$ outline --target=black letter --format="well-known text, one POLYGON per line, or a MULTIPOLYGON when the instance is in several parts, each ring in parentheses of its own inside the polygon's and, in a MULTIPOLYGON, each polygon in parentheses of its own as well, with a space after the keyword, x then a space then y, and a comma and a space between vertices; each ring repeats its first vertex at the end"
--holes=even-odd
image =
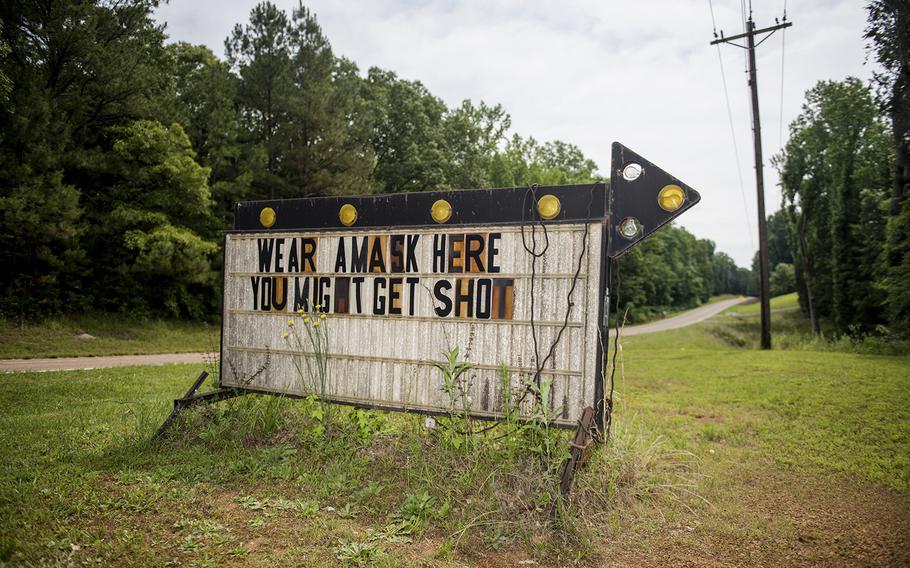
POLYGON ((389 278, 389 314, 394 315, 401 315, 402 311, 401 306, 401 294, 402 278, 389 278))
POLYGON ((322 306, 319 311, 325 313, 329 312, 331 297, 325 292, 327 288, 331 288, 332 280, 328 277, 320 277, 319 279, 317 301, 322 306))
POLYGON ((419 278, 414 277, 410 277, 405 280, 409 288, 409 315, 414 317, 415 311, 415 301, 416 299, 415 294, 416 284, 419 283, 419 278))
POLYGON ((416 249, 420 234, 416 234, 414 235, 407 235, 407 257, 406 272, 418 272, 417 257, 416 249))
POLYGON ((298 239, 294 238, 291 239, 290 249, 288 259, 288 272, 300 272, 298 254, 298 247, 297 245, 298 239))
POLYGON ((295 312, 301 309, 309 312, 309 277, 295 277, 294 282, 295 280, 294 302, 293 306, 295 312))
POLYGON ((446 240, 446 235, 435 234, 433 241, 433 273, 445 272, 446 266, 445 260, 446 240))
POLYGON ((386 287, 386 279, 381 277, 374 278, 373 315, 384 315, 385 311, 385 297, 380 294, 379 289, 381 286, 384 290, 386 287))
POLYGON ((459 273, 466 272, 464 250, 465 241, 465 234, 459 234, 457 235, 449 235, 448 260, 448 273, 459 273))
POLYGON ((274 239, 257 239, 259 251, 259 272, 270 272, 271 270, 272 255, 273 251, 274 239))
POLYGON ((405 271, 404 246, 404 235, 391 235, 389 238, 390 262, 390 272, 395 273, 401 273, 405 271))
POLYGON ((372 243, 369 264, 369 271, 372 272, 384 273, 386 270, 384 259, 383 241, 383 237, 373 237, 373 241, 372 243))
POLYGON ((277 239, 275 246, 275 272, 285 272, 282 265, 283 255, 282 249, 285 242, 283 238, 281 239, 277 239))
POLYGON ((466 237, 465 247, 466 251, 466 260, 464 264, 464 272, 484 272, 485 270, 483 262, 484 238, 482 234, 468 234, 466 237))
POLYGON ((338 248, 336 258, 335 268, 335 272, 347 272, 346 263, 346 258, 344 242, 344 237, 339 237, 338 242, 338 248))
POLYGON ((447 280, 438 280, 434 286, 434 295, 436 299, 442 303, 442 307, 435 307, 434 309, 436 314, 441 317, 446 317, 451 313, 452 303, 450 299, 442 290, 451 290, 451 282, 447 280))
POLYGON ((259 300, 258 295, 258 291, 260 279, 259 275, 251 278, 251 283, 253 291, 253 309, 258 311, 259 300))
POLYGON ((352 237, 352 255, 351 272, 366 272, 367 268, 367 248, 369 237, 364 236, 362 239, 360 248, 357 247, 357 237, 352 237))
POLYGON ((500 273, 500 268, 496 261, 496 256, 498 255, 499 251, 496 241, 501 238, 501 233, 490 233, 488 237, 488 253, 487 257, 488 265, 488 272, 493 273, 500 273))
POLYGON ((358 314, 362 314, 361 297, 361 285, 365 279, 364 277, 353 277, 352 281, 355 287, 355 294, 356 310, 358 314))

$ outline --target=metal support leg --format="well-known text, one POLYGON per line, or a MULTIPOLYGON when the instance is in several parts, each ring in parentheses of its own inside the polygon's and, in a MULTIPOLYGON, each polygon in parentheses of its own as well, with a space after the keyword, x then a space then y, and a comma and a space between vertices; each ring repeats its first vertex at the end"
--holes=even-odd
POLYGON ((182 411, 189 407, 199 403, 204 403, 208 404, 242 395, 247 394, 244 390, 229 388, 219 388, 215 390, 198 394, 195 393, 200 387, 208 376, 207 372, 203 371, 183 397, 174 400, 174 407, 171 413, 168 417, 155 433, 152 439, 157 439, 163 435, 182 411))
POLYGON ((571 457, 566 460, 563 466, 560 489, 563 496, 567 496, 571 489, 576 470, 588 459, 591 449, 591 429, 594 418, 594 411, 592 407, 585 407, 579 420, 577 429, 574 437, 570 444, 571 457))

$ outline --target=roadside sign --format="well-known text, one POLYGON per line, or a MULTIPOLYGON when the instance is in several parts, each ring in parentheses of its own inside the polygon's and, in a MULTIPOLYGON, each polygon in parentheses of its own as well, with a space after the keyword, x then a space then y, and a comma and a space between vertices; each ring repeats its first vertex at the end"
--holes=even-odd
POLYGON ((501 418, 504 406, 521 401, 517 412, 527 418, 536 400, 544 400, 555 423, 571 427, 584 409, 602 399, 603 343, 606 339, 607 263, 699 201, 698 193, 618 143, 613 144, 612 189, 602 182, 583 185, 430 192, 374 196, 309 198, 238 203, 234 229, 225 235, 221 387, 302 396, 316 394, 332 401, 364 407, 444 414, 457 402, 458 409, 480 418, 501 418), (437 365, 455 348, 470 365, 456 401, 444 388, 444 375, 437 365))

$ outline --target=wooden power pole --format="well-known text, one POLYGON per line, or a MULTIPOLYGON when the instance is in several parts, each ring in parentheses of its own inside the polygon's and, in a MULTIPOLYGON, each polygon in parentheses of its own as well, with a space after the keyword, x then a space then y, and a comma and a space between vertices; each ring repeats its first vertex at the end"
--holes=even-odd
MULTIPOLYGON (((720 38, 712 41, 711 45, 726 43, 748 50, 748 72, 751 97, 757 197, 760 275, 761 327, 761 349, 771 349, 770 313, 769 264, 764 194, 761 132, 755 56, 755 35, 770 34, 778 30, 792 26, 792 23, 786 21, 786 14, 783 22, 770 27, 756 30, 750 13, 744 33, 724 38, 722 32, 720 38), (742 46, 734 41, 746 38, 746 45, 742 46)), ((767 35, 758 44, 771 36, 767 35)))

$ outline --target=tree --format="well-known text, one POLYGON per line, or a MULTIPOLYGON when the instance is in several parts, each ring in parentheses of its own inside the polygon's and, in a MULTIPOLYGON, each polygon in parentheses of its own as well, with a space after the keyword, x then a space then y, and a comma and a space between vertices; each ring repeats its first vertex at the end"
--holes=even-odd
POLYGON ((266 171, 252 182, 254 195, 268 198, 347 193, 362 193, 369 190, 374 157, 369 144, 369 128, 360 120, 366 106, 362 93, 362 82, 353 63, 342 58, 336 58, 314 15, 300 3, 290 16, 268 1, 255 6, 247 26, 237 25, 225 43, 229 65, 240 77, 239 96, 250 143, 262 146, 266 157, 266 171))
POLYGON ((96 305, 109 310, 134 310, 204 319, 218 309, 214 291, 218 287, 214 259, 219 246, 203 237, 211 224, 212 201, 207 181, 210 172, 196 162, 188 137, 177 123, 166 127, 155 121, 140 120, 125 126, 112 127, 109 131, 110 148, 92 166, 99 180, 106 180, 104 188, 86 201, 87 217, 91 230, 86 236, 86 245, 93 267, 92 281, 102 292, 96 299, 96 305))
POLYGON ((854 77, 841 82, 821 82, 808 92, 802 113, 791 125, 791 136, 784 150, 774 160, 781 174, 785 213, 789 222, 792 240, 797 243, 795 265, 801 290, 801 299, 808 310, 814 332, 819 330, 818 316, 831 315, 838 332, 867 329, 881 321, 883 298, 880 288, 874 284, 879 275, 875 260, 881 252, 885 236, 882 222, 876 222, 876 203, 886 196, 889 179, 889 146, 886 126, 880 118, 868 88, 854 77))
POLYGON ((491 162, 511 123, 510 117, 500 105, 490 106, 482 102, 476 106, 469 100, 465 100, 459 107, 449 110, 445 117, 443 130, 444 166, 447 185, 453 188, 473 188, 490 187, 492 183, 490 172, 491 162))
POLYGON ((783 262, 776 265, 770 276, 770 287, 772 296, 778 296, 790 293, 795 290, 796 285, 794 268, 792 264, 783 262))
POLYGON ((887 238, 882 264, 883 270, 882 287, 887 297, 889 322, 894 332, 905 336, 910 335, 910 213, 908 205, 908 188, 910 184, 910 7, 901 0, 874 0, 868 4, 868 16, 865 37, 872 42, 869 47, 883 70, 874 74, 877 102, 890 119, 894 157, 892 188, 890 199, 890 217, 886 227, 887 238))
POLYGON ((434 96, 419 82, 399 79, 395 73, 374 67, 368 71, 366 94, 370 111, 371 143, 376 159, 376 166, 373 174, 376 191, 382 193, 435 190, 447 187, 444 143, 444 120, 447 110, 445 104, 438 98, 434 96))
POLYGON ((373 156, 369 143, 369 133, 359 116, 364 112, 363 87, 356 65, 344 58, 336 58, 314 15, 301 5, 294 10, 291 22, 292 72, 294 88, 291 95, 290 123, 291 127, 290 146, 285 167, 286 178, 298 195, 356 194, 368 192, 373 168, 373 156))
POLYGON ((891 119, 893 146, 895 156, 892 182, 891 205, 891 215, 897 215, 900 211, 904 196, 910 183, 910 8, 904 0, 874 0, 869 3, 865 38, 873 41, 869 47, 875 54, 877 62, 881 65, 882 71, 874 73, 874 80, 877 87, 877 101, 891 119))
POLYGON ((790 236, 786 213, 783 209, 778 211, 768 216, 767 222, 769 261, 772 272, 779 263, 793 264, 793 256, 790 243, 790 236))
POLYGON ((577 184, 593 183, 600 178, 597 172, 597 163, 585 157, 583 153, 577 146, 560 141, 548 142, 542 145, 532 137, 524 139, 515 133, 505 145, 504 149, 496 154, 490 162, 490 177, 494 187, 513 187, 537 183, 541 185, 577 184))
POLYGON ((669 226, 663 228, 621 257, 619 264, 621 276, 621 300, 623 308, 629 308, 630 322, 649 318, 668 309, 696 306, 707 301, 714 291, 714 242, 697 239, 682 227, 669 226))
POLYGON ((251 12, 249 24, 245 26, 237 24, 225 42, 227 61, 233 71, 239 74, 241 80, 238 89, 238 96, 242 104, 244 125, 251 135, 249 142, 260 145, 265 155, 266 174, 254 181, 258 194, 274 198, 285 192, 286 186, 278 173, 286 140, 290 135, 289 119, 292 87, 291 64, 290 26, 286 13, 269 1, 256 5, 251 12))
POLYGON ((11 0, 0 4, 0 42, 8 53, 0 59, 0 73, 10 84, 0 121, 0 233, 3 243, 0 260, 7 269, 1 272, 3 312, 21 314, 59 310, 66 306, 88 305, 92 299, 91 275, 83 242, 92 227, 84 221, 85 198, 103 190, 98 185, 86 183, 84 165, 95 160, 107 128, 153 113, 162 91, 167 87, 163 33, 150 16, 157 2, 136 0, 113 3, 11 0))
POLYGON ((8 75, 3 70, 3 65, 10 51, 9 45, 7 43, 3 38, 3 29, 2 22, 0 22, 0 109, 6 110, 6 106, 8 102, 10 93, 12 89, 12 83, 8 75))
POLYGON ((216 206, 217 226, 213 228, 212 235, 230 224, 234 203, 250 197, 250 187, 254 177, 261 177, 265 166, 263 154, 256 151, 256 145, 241 144, 240 108, 236 101, 238 81, 231 73, 227 64, 219 60, 208 48, 181 42, 168 46, 173 87, 167 95, 168 99, 162 119, 168 123, 176 122, 182 125, 196 153, 197 162, 211 170, 209 184, 216 206))

